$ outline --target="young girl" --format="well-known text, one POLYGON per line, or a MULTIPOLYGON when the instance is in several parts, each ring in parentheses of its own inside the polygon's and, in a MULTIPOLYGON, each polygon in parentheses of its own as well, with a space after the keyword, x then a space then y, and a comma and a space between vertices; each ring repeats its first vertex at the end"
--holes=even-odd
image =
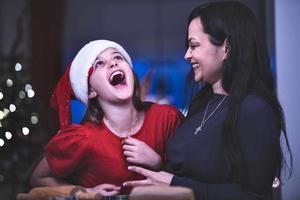
MULTIPOLYGON (((140 90, 138 80, 132 69, 132 63, 130 57, 122 46, 114 42, 106 40, 96 40, 85 45, 76 56, 64 75, 59 82, 52 97, 52 104, 56 104, 59 109, 60 124, 62 129, 50 140, 45 149, 45 157, 34 170, 31 181, 33 186, 53 186, 71 184, 81 185, 89 191, 100 193, 105 196, 119 194, 122 183, 129 180, 142 179, 142 176, 128 170, 128 165, 134 164, 158 171, 164 158, 166 143, 170 135, 180 123, 182 116, 174 107, 142 102, 140 96, 140 90), (88 107, 83 121, 80 125, 70 125, 70 109, 69 104, 72 93, 88 107)), ((128 193, 125 189, 122 193, 128 193)))

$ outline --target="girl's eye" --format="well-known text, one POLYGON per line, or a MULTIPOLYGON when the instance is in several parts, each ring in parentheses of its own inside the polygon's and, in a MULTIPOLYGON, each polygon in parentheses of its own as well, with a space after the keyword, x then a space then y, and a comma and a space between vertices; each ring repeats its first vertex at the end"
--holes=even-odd
POLYGON ((98 67, 103 65, 105 63, 103 61, 99 60, 98 60, 94 63, 94 67, 98 67))
POLYGON ((120 55, 116 55, 114 58, 118 60, 123 60, 123 57, 120 55))

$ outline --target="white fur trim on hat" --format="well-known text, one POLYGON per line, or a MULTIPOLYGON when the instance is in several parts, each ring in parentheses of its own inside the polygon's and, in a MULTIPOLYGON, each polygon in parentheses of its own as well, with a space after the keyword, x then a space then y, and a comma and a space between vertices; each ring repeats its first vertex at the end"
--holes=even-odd
POLYGON ((70 80, 73 92, 78 100, 87 105, 88 101, 88 74, 89 70, 92 66, 98 55, 108 48, 114 48, 120 53, 121 53, 130 66, 132 66, 131 58, 123 47, 115 42, 107 40, 96 40, 90 42, 83 47, 77 54, 72 62, 70 70, 70 80))

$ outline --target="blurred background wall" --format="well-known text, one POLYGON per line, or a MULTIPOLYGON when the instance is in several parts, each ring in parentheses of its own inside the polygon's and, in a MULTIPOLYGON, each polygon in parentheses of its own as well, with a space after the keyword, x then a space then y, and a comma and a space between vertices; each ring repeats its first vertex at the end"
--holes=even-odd
POLYGON ((299 82, 300 70, 300 49, 299 51, 300 43, 299 35, 300 31, 300 1, 296 0, 277 0, 275 3, 275 18, 276 52, 278 95, 285 112, 286 122, 289 139, 292 150, 294 162, 294 170, 291 179, 284 182, 282 189, 282 196, 287 200, 296 200, 300 199, 300 193, 299 189, 300 181, 300 133, 299 135, 300 125, 299 121, 300 117, 300 109, 299 105, 300 99, 300 86, 299 82))
MULTIPOLYGON (((81 47, 89 41, 103 38, 113 40, 123 45, 132 57, 134 64, 134 68, 142 82, 150 81, 146 99, 176 105, 179 109, 183 108, 185 77, 189 70, 188 64, 184 60, 187 17, 194 7, 209 0, 150 0, 144 1, 133 0, 0 0, 0 91, 4 96, 0 101, 0 117, 2 125, 0 135, 0 200, 14 199, 16 193, 30 190, 28 182, 31 170, 42 151, 44 145, 58 129, 56 113, 48 107, 49 99, 56 82, 63 72, 66 65, 70 63, 81 47), (11 104, 15 105, 16 111, 11 104)), ((292 148, 299 146, 299 138, 295 133, 298 127, 293 127, 300 112, 295 105, 297 97, 291 97, 285 94, 296 95, 300 88, 289 79, 290 75, 296 76, 297 63, 296 56, 290 57, 298 51, 299 41, 296 37, 297 31, 294 32, 296 38, 292 41, 289 35, 299 22, 299 14, 295 14, 299 6, 299 0, 240 0, 254 11, 259 20, 260 26, 267 40, 274 76, 278 77, 278 89, 284 108, 289 110, 286 114, 289 134, 293 143, 292 148), (286 63, 287 56, 292 64, 286 63), (287 77, 281 79, 282 73, 287 77), (286 27, 279 30, 280 25, 286 27)), ((290 185, 286 182, 282 199, 299 199, 299 192, 292 187, 300 184, 297 169, 297 159, 298 153, 294 150, 295 166, 295 174, 290 185)), ((85 108, 79 103, 73 100, 72 105, 72 112, 73 122, 78 123, 85 108)), ((275 191, 274 199, 281 199, 281 188, 275 191)))

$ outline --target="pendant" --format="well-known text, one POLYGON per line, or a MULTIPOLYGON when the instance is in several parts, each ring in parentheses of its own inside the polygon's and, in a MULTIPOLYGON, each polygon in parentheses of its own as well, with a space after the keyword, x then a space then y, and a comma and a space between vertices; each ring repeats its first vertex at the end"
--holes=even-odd
POLYGON ((202 126, 205 124, 202 124, 198 127, 197 127, 194 133, 195 135, 199 134, 197 133, 202 131, 202 126))

